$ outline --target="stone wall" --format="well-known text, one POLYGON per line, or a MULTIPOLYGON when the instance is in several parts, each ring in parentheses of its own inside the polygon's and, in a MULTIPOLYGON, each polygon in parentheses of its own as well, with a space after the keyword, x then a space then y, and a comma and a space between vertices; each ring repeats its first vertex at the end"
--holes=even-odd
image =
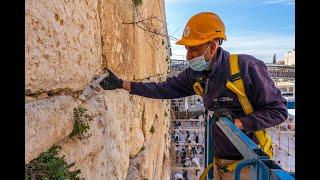
POLYGON ((152 99, 131 95, 126 90, 101 91, 85 102, 79 100, 79 95, 92 78, 103 71, 103 67, 107 67, 121 78, 132 81, 151 81, 158 82, 164 80, 167 75, 167 38, 143 30, 133 23, 146 17, 154 17, 151 26, 163 32, 165 19, 163 0, 157 0, 143 1, 142 5, 135 8, 131 0, 118 1, 114 0, 58 0, 54 1, 34 0, 26 0, 25 5, 25 95, 25 163, 29 162, 55 144, 62 146, 61 153, 69 163, 76 162, 73 168, 81 169, 81 177, 88 179, 170 179, 169 142, 169 128, 170 124, 169 101, 152 99), (93 135, 83 140, 69 137, 74 124, 73 109, 81 105, 87 109, 87 113, 93 117, 89 132, 93 135), (153 126, 154 131, 150 131, 153 126))

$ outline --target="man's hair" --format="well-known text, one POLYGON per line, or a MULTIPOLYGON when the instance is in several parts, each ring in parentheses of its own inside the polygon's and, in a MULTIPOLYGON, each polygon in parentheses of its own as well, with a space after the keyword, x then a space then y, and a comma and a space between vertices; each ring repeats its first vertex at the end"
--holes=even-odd
POLYGON ((216 38, 213 40, 216 44, 221 45, 222 45, 223 39, 221 38, 216 38))
POLYGON ((219 46, 223 44, 222 43, 223 39, 219 38, 217 38, 213 39, 213 40, 208 42, 208 44, 214 43, 219 46))

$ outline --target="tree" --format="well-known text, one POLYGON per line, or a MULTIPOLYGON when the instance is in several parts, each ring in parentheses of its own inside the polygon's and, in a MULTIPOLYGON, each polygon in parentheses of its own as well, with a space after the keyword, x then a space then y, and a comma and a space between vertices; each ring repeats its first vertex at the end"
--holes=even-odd
POLYGON ((274 54, 273 59, 273 64, 276 64, 277 63, 276 58, 276 54, 274 54))

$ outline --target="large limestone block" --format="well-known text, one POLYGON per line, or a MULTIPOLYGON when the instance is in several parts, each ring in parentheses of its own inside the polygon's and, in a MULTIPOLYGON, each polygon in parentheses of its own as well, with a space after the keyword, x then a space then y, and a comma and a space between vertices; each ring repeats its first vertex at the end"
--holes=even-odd
MULTIPOLYGON (((129 150, 129 155, 130 157, 136 155, 144 145, 145 137, 142 127, 143 127, 143 114, 145 103, 145 99, 142 97, 131 95, 129 95, 128 98, 131 105, 131 110, 130 114, 124 114, 126 119, 125 123, 127 123, 127 127, 129 127, 125 130, 126 134, 126 142, 128 146, 129 150), (127 116, 131 114, 133 115, 131 116, 127 116)), ((128 112, 130 111, 126 111, 124 112, 128 112)))
POLYGON ((117 0, 111 0, 107 1, 101 1, 101 23, 101 31, 103 44, 102 49, 104 63, 113 71, 126 80, 141 80, 154 75, 166 73, 167 69, 166 59, 167 55, 165 47, 166 47, 166 38, 155 35, 151 32, 144 31, 145 27, 141 23, 135 24, 133 22, 143 21, 145 25, 151 22, 144 19, 153 19, 154 23, 149 27, 153 27, 151 30, 155 29, 164 31, 165 23, 156 20, 156 18, 164 22, 163 2, 162 0, 148 1, 144 1, 141 7, 134 8, 132 5, 132 0, 119 1, 117 0))
POLYGON ((123 90, 116 90, 112 91, 104 91, 93 97, 81 105, 86 108, 88 115, 92 116, 93 120, 90 124, 90 128, 88 133, 92 135, 88 138, 81 140, 76 139, 76 138, 64 140, 58 143, 62 146, 61 154, 66 156, 66 160, 69 162, 75 162, 76 164, 74 168, 81 169, 81 176, 87 179, 124 179, 127 174, 129 163, 129 155, 135 155, 140 150, 144 142, 144 138, 141 126, 141 114, 139 106, 141 99, 140 97, 133 97, 123 90))
MULTIPOLYGON (((162 81, 157 76, 167 71, 166 56, 166 39, 148 33, 134 25, 126 25, 122 23, 137 20, 137 15, 132 5, 132 0, 116 1, 118 0, 66 1, 61 0, 53 1, 30 0, 26 1, 26 38, 25 53, 26 61, 26 87, 27 93, 32 93, 65 90, 69 93, 80 90, 89 82, 94 74, 101 72, 102 66, 106 65, 120 77, 129 80, 140 80, 148 78, 152 81, 162 81)), ((60 155, 65 155, 67 162, 75 162, 75 169, 81 169, 81 176, 87 179, 125 179, 131 176, 152 179, 167 179, 170 169, 166 168, 167 150, 169 142, 169 119, 163 115, 169 108, 167 100, 157 100, 131 95, 122 89, 112 91, 104 91, 83 103, 68 96, 58 96, 41 100, 36 99, 32 102, 26 104, 26 162, 35 158, 54 144, 58 144, 62 147, 60 155), (68 137, 72 130, 74 120, 72 115, 73 109, 80 104, 88 109, 87 113, 93 117, 94 121, 90 123, 90 129, 88 133, 93 134, 89 138, 81 140, 68 137), (129 157, 137 160, 136 167, 129 166, 129 157), (152 126, 155 130, 154 134, 150 132, 152 126), (140 151, 143 146, 145 150, 140 151)), ((154 0, 152 1, 144 1, 142 6, 137 8, 143 18, 154 16, 164 21, 163 0, 154 0)), ((164 27, 164 23, 154 22, 157 27, 164 27)), ((51 97, 53 93, 48 93, 51 97)))
POLYGON ((153 134, 149 134, 151 135, 147 137, 146 145, 148 148, 146 152, 146 160, 143 164, 144 170, 144 174, 146 177, 150 177, 150 179, 163 179, 162 174, 163 169, 164 155, 166 150, 167 142, 166 134, 169 130, 168 126, 165 124, 170 121, 169 120, 164 114, 165 111, 167 106, 165 101, 161 102, 158 102, 158 107, 160 107, 158 111, 157 112, 158 116, 155 120, 153 124, 153 126, 155 130, 153 134), (153 143, 156 142, 158 143, 153 143))
POLYGON ((51 98, 25 104, 25 161, 26 163, 35 158, 42 152, 43 152, 50 148, 51 146, 67 136, 72 132, 74 119, 73 118, 73 108, 76 107, 76 103, 71 96, 57 96, 51 98))
POLYGON ((101 1, 100 8, 101 17, 101 22, 102 48, 103 60, 112 71, 117 74, 121 77, 126 79, 130 79, 135 70, 136 67, 134 63, 136 62, 134 55, 135 47, 133 25, 127 25, 121 24, 127 22, 132 22, 133 7, 131 6, 132 2, 131 0, 117 1, 119 0, 110 0, 108 1, 101 1))
POLYGON ((81 176, 87 179, 126 179, 129 165, 129 157, 137 155, 144 145, 146 154, 144 158, 147 161, 143 162, 144 171, 140 173, 145 177, 152 176, 156 179, 161 179, 160 176, 164 173, 162 169, 165 148, 166 134, 168 130, 167 122, 170 122, 164 114, 168 107, 168 102, 164 100, 157 100, 130 95, 124 90, 102 91, 101 92, 81 105, 87 109, 87 113, 95 120, 90 123, 89 138, 82 140, 75 138, 70 139, 68 136, 72 130, 73 121, 72 110, 80 104, 80 102, 75 102, 70 96, 59 96, 44 100, 26 104, 26 117, 27 121, 26 130, 26 154, 33 153, 32 156, 26 155, 29 162, 39 154, 55 144, 62 146, 61 155, 66 155, 66 160, 70 163, 75 161, 76 165, 74 168, 81 169, 81 176), (153 135, 150 131, 151 125, 156 129, 153 135), (37 145, 41 146, 41 150, 37 150, 37 145), (143 133, 143 126, 148 128, 143 133), (42 121, 39 126, 38 121, 42 121), (144 115, 145 121, 142 120, 144 115), (38 129, 42 130, 41 133, 38 129), (147 142, 145 137, 148 138, 147 142), (49 118, 54 117, 55 119, 49 118))
POLYGON ((53 1, 31 0, 27 0, 25 4, 25 74, 26 76, 25 85, 27 93, 31 93, 55 90, 63 89, 67 88, 73 91, 79 90, 91 80, 94 75, 100 73, 102 69, 101 39, 100 32, 100 18, 98 12, 98 0, 82 1, 71 1, 57 0, 53 1))
POLYGON ((81 177, 88 179, 122 179, 122 173, 126 173, 128 166, 128 149, 126 144, 124 143, 126 138, 124 132, 120 130, 121 122, 115 117, 110 115, 106 109, 106 105, 103 97, 97 97, 82 105, 88 109, 88 114, 92 116, 93 120, 90 124, 90 129, 88 132, 91 136, 82 140, 76 138, 72 139, 68 139, 59 143, 62 146, 61 155, 65 155, 68 162, 75 162, 75 167, 73 168, 81 169, 81 177))
POLYGON ((168 55, 167 52, 166 47, 168 43, 166 37, 162 36, 166 34, 166 28, 164 6, 164 1, 160 0, 155 0, 153 1, 144 1, 141 7, 136 9, 138 9, 135 17, 135 21, 150 19, 144 22, 148 26, 138 25, 143 28, 135 27, 135 41, 137 51, 135 51, 136 62, 138 67, 136 72, 137 76, 137 80, 145 77, 145 74, 153 76, 167 72, 167 62, 166 60, 168 55), (146 59, 146 61, 141 61, 141 59, 146 59))
POLYGON ((129 169, 126 179, 129 180, 139 177, 138 179, 143 179, 145 178, 158 180, 166 179, 170 179, 170 168, 166 167, 170 164, 169 153, 170 137, 169 139, 170 117, 164 113, 168 110, 169 104, 167 100, 155 100, 147 98, 145 106, 146 115, 144 123, 145 143, 144 142, 145 149, 137 154, 136 156, 130 158, 129 169), (150 130, 152 126, 155 132, 151 133, 150 130))
MULTIPOLYGON (((119 126, 119 128, 115 128, 116 132, 115 133, 119 132, 124 133, 123 137, 125 138, 123 142, 127 147, 129 151, 130 156, 137 154, 143 145, 145 138, 142 129, 142 108, 144 103, 142 97, 130 95, 127 91, 123 90, 116 90, 114 91, 104 91, 103 96, 104 101, 106 105, 107 113, 106 117, 114 119, 119 126)), ((111 129, 114 125, 106 125, 111 129)), ((111 123, 112 120, 107 120, 107 123, 111 123)))

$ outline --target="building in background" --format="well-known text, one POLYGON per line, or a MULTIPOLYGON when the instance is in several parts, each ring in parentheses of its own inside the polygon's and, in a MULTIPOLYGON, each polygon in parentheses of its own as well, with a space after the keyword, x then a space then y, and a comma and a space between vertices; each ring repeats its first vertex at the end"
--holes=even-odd
POLYGON ((290 66, 295 65, 295 49, 294 49, 290 51, 286 53, 285 52, 283 59, 278 62, 277 64, 282 65, 286 65, 290 66))

